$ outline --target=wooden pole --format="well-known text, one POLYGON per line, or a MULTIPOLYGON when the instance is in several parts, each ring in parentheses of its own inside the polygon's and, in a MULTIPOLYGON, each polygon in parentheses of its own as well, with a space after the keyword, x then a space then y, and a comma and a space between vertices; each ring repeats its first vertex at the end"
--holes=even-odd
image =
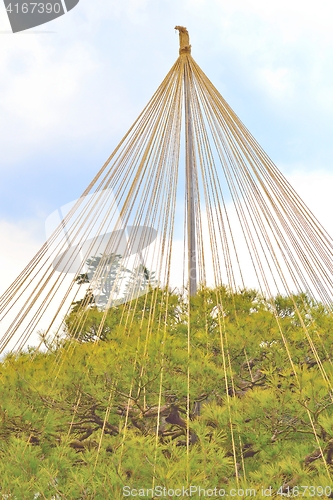
POLYGON ((197 292, 197 274, 196 251, 196 240, 195 199, 194 195, 195 191, 194 187, 195 181, 194 171, 195 167, 194 162, 193 129, 191 105, 191 76, 188 56, 191 52, 191 46, 189 40, 189 35, 187 29, 177 25, 176 28, 179 32, 180 46, 179 54, 184 58, 184 90, 185 112, 185 125, 186 169, 186 191, 187 213, 187 230, 188 252, 188 269, 189 295, 194 296, 197 292))
POLYGON ((197 291, 197 278, 196 255, 196 234, 195 215, 194 192, 194 162, 193 139, 192 116, 190 104, 190 87, 189 76, 185 70, 184 78, 185 80, 184 92, 185 96, 185 113, 186 135, 186 187, 187 209, 187 227, 188 249, 188 266, 189 288, 189 295, 192 296, 196 295, 197 291))

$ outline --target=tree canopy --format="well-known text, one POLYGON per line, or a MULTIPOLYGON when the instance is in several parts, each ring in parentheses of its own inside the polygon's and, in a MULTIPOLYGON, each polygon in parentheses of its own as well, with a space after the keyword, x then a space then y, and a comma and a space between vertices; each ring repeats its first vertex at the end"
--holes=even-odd
MULTIPOLYGON (((224 287, 213 289, 202 287, 189 305, 184 295, 164 289, 151 289, 149 293, 105 311, 91 303, 84 308, 73 307, 64 322, 64 337, 54 345, 48 343, 44 353, 33 348, 16 355, 8 355, 0 364, 2 395, 0 403, 0 498, 92 499, 123 498, 124 488, 148 489, 158 485, 174 489, 194 483, 204 488, 255 488, 258 492, 270 486, 277 497, 297 486, 329 487, 333 464, 333 403, 329 381, 332 377, 332 316, 329 310, 303 294, 267 300, 254 290, 245 289, 234 293, 224 287), (191 308, 191 325, 187 323, 187 307, 191 308)), ((321 496, 332 497, 328 487, 321 496)), ((303 497, 314 496, 308 490, 303 497)))

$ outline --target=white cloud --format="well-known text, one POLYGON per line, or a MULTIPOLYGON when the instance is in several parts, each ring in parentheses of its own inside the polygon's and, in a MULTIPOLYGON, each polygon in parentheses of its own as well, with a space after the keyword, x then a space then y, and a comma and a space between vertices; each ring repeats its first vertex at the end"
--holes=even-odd
MULTIPOLYGON (((331 2, 320 0, 316 3, 295 1, 237 0, 233 2, 172 0, 169 4, 156 6, 151 0, 132 0, 128 2, 102 0, 97 6, 86 0, 82 0, 69 14, 50 23, 50 29, 59 29, 59 33, 41 36, 10 35, 1 37, 0 56, 0 72, 2 76, 0 87, 0 137, 3 160, 17 160, 60 138, 78 139, 108 137, 114 130, 119 140, 146 101, 141 96, 147 87, 143 67, 147 68, 147 80, 163 64, 154 53, 157 49, 165 55, 173 52, 177 57, 177 43, 170 44, 171 37, 163 41, 167 23, 171 34, 176 19, 184 20, 190 31, 194 57, 198 54, 208 74, 213 80, 226 55, 233 61, 241 80, 247 79, 248 86, 254 88, 262 100, 270 101, 273 112, 283 113, 295 121, 301 107, 318 107, 324 113, 333 108, 331 77, 333 66, 330 43, 333 39, 330 20, 333 9, 331 2), (104 36, 108 25, 109 33, 104 36)), ((2 16, 0 26, 9 28, 6 16, 2 16)), ((163 65, 165 75, 169 68, 163 65)), ((156 84, 149 84, 153 91, 156 84)))
POLYGON ((262 86, 265 91, 271 94, 272 97, 276 99, 281 100, 292 95, 294 91, 294 84, 291 70, 287 68, 280 68, 272 69, 266 68, 259 71, 259 78, 262 77, 262 86))
POLYGON ((4 220, 0 220, 0 233, 1 237, 0 260, 0 296, 5 291, 22 271, 38 251, 43 241, 36 236, 33 220, 30 224, 25 221, 21 223, 11 223, 4 220))
MULTIPOLYGON (((289 166, 286 176, 291 185, 300 196, 327 232, 333 237, 332 199, 333 187, 333 172, 322 170, 312 170, 305 172, 299 167, 291 171, 289 166)), ((284 167, 283 171, 286 171, 286 167, 284 167)))
POLYGON ((103 58, 94 45, 84 40, 60 40, 57 34, 26 36, 19 34, 15 36, 2 36, 0 50, 0 138, 1 160, 0 168, 11 162, 21 161, 37 151, 52 147, 59 141, 78 139, 83 140, 110 136, 115 129, 119 140, 130 122, 127 116, 131 107, 126 101, 126 87, 115 72, 110 71, 110 67, 102 62, 103 58))
POLYGON ((45 128, 56 127, 60 129, 64 117, 63 110, 70 105, 70 101, 79 90, 79 82, 86 74, 94 69, 94 65, 91 56, 85 51, 83 47, 73 46, 59 59, 52 49, 46 50, 40 44, 36 43, 36 39, 30 38, 31 42, 25 49, 26 53, 22 55, 22 47, 20 50, 21 63, 26 64, 26 71, 11 77, 2 92, 2 102, 3 112, 16 118, 21 122, 28 124, 32 133, 37 128, 41 129, 45 128), (53 64, 49 64, 48 58, 53 59, 53 64))
POLYGON ((80 88, 80 81, 87 77, 96 67, 89 52, 82 46, 72 46, 61 55, 48 44, 43 44, 39 37, 25 37, 26 42, 24 46, 19 38, 12 39, 6 38, 0 50, 0 70, 2 75, 0 87, 0 105, 1 115, 0 126, 2 151, 1 164, 10 158, 16 159, 28 154, 37 147, 43 147, 44 141, 49 141, 53 134, 60 136, 63 132, 63 126, 69 134, 73 135, 78 128, 83 127, 78 119, 76 128, 68 128, 65 117, 71 116, 71 110, 76 103, 76 95, 81 95, 80 88))
MULTIPOLYGON (((332 25, 333 6, 332 2, 324 0, 314 3, 309 1, 289 0, 274 1, 258 0, 236 0, 232 2, 208 1, 194 3, 193 17, 197 16, 200 21, 195 23, 194 30, 196 38, 204 40, 205 44, 210 41, 203 53, 209 55, 212 51, 215 57, 220 54, 216 66, 220 66, 225 56, 233 60, 242 79, 246 80, 251 88, 256 88, 261 95, 261 99, 269 98, 274 106, 274 98, 286 97, 284 114, 291 115, 298 106, 319 105, 324 112, 327 107, 327 100, 332 101, 331 77, 333 68, 332 48, 333 36, 332 25)), ((212 72, 216 71, 212 65, 212 72)))

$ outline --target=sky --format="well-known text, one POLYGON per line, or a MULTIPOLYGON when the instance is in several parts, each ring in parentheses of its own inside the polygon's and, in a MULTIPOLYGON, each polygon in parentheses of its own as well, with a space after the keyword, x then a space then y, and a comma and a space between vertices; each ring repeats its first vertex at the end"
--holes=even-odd
POLYGON ((0 292, 4 291, 38 250, 45 238, 44 224, 47 217, 60 206, 78 197, 114 149, 150 98, 178 56, 178 33, 174 29, 175 24, 186 26, 190 34, 193 57, 331 235, 333 231, 331 212, 333 184, 333 32, 332 27, 333 5, 331 0, 304 1, 292 0, 173 0, 162 2, 150 0, 100 0, 96 2, 80 0, 79 4, 67 14, 45 25, 12 35, 4 6, 0 6, 0 292))

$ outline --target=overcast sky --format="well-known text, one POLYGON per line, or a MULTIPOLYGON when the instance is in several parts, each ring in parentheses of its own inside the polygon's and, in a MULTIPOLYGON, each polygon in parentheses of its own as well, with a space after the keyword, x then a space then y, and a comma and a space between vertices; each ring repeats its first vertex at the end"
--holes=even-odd
POLYGON ((189 30, 194 58, 276 164, 280 168, 326 228, 333 234, 331 210, 333 183, 333 29, 333 0, 302 1, 294 0, 172 0, 161 2, 150 0, 80 0, 79 4, 67 14, 47 24, 22 33, 12 34, 3 4, 0 5, 0 166, 1 172, 0 195, 0 292, 4 290, 38 249, 44 238, 44 221, 53 210, 79 196, 134 121, 178 56, 178 33, 174 29, 174 25, 184 25, 189 30))

